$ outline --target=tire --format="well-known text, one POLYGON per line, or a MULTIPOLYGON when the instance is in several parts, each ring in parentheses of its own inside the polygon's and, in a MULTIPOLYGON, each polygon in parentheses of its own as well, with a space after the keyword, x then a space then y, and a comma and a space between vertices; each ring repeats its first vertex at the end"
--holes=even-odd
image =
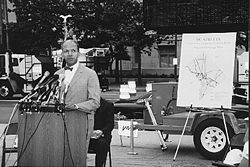
MULTIPOLYGON (((195 131, 193 139, 196 150, 202 155, 208 159, 215 160, 222 160, 227 150, 228 144, 226 137, 226 135, 224 125, 222 120, 218 119, 210 119, 202 122, 198 125, 196 130, 195 131)), ((230 140, 233 135, 233 129, 227 125, 228 135, 229 133, 230 140)))
POLYGON ((6 82, 2 82, 4 83, 0 83, 0 98, 3 99, 11 99, 12 98, 14 93, 11 87, 10 83, 6 82))

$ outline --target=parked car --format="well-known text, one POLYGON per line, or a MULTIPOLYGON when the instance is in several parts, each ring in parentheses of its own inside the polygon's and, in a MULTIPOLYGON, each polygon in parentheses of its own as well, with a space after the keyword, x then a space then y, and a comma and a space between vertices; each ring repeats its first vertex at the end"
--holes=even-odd
POLYGON ((125 99, 121 99, 118 101, 117 101, 114 103, 115 111, 116 114, 120 112, 120 115, 123 115, 127 117, 125 118, 132 119, 142 119, 143 117, 143 110, 147 109, 146 108, 146 107, 143 102, 144 102, 144 98, 145 99, 152 95, 152 92, 145 92, 144 94, 140 96, 135 98, 125 99))
MULTIPOLYGON (((125 99, 121 99, 118 101, 114 102, 115 112, 116 114, 120 112, 120 114, 126 116, 126 118, 131 119, 143 119, 143 112, 146 108, 146 107, 143 102, 144 102, 144 99, 146 99, 152 95, 152 92, 145 92, 144 94, 140 96, 135 98, 125 99)), ((236 118, 239 119, 244 118, 248 116, 249 112, 246 105, 235 105, 235 103, 232 107, 231 113, 232 112, 233 112, 236 118)), ((170 113, 172 108, 171 106, 166 109, 165 107, 169 106, 172 101, 169 101, 169 102, 164 105, 166 106, 163 106, 163 109, 169 111, 170 113)), ((173 100, 176 101, 176 99, 173 100)))

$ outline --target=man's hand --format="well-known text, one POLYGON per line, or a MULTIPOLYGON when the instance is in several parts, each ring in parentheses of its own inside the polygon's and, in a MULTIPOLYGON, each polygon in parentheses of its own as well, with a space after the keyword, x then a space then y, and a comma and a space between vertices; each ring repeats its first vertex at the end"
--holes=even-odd
POLYGON ((76 109, 74 105, 72 104, 68 104, 65 106, 65 110, 69 111, 74 110, 76 109))
POLYGON ((101 137, 103 134, 104 133, 100 130, 95 130, 94 129, 93 134, 91 138, 97 139, 101 137))
POLYGON ((79 108, 76 104, 67 104, 65 107, 66 110, 75 110, 79 108))

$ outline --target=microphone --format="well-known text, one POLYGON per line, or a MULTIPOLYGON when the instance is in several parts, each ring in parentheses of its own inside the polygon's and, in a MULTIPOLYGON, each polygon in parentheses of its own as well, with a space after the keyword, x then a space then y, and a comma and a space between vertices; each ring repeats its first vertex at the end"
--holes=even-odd
POLYGON ((64 82, 65 76, 64 74, 59 74, 58 85, 56 88, 54 96, 55 100, 58 100, 59 101, 60 94, 62 85, 63 80, 64 82))
POLYGON ((47 92, 49 88, 49 84, 53 82, 58 80, 59 76, 58 75, 54 75, 45 82, 36 87, 36 89, 33 89, 30 94, 27 98, 28 99, 29 99, 34 96, 34 95, 39 94, 42 92, 44 93, 40 94, 42 95, 37 98, 40 98, 36 100, 40 100, 41 96, 46 92, 47 92), (44 91, 41 91, 42 90, 44 91))
POLYGON ((45 97, 43 96, 46 96, 48 91, 50 91, 49 85, 47 85, 45 91, 42 93, 41 94, 39 97, 38 95, 37 102, 41 102, 39 101, 45 97))
POLYGON ((52 83, 53 82, 58 80, 59 76, 60 75, 55 74, 57 75, 54 75, 46 81, 44 83, 40 84, 38 88, 36 89, 34 89, 34 91, 38 91, 36 90, 44 87, 52 83))
POLYGON ((62 94, 61 99, 61 103, 64 103, 65 101, 64 102, 65 98, 65 97, 67 93, 69 86, 69 82, 65 82, 65 88, 62 94))
POLYGON ((28 100, 34 96, 38 93, 37 90, 42 87, 40 86, 42 83, 50 74, 48 71, 46 71, 43 76, 37 84, 31 91, 31 92, 18 102, 20 102, 20 103, 28 99, 28 100))
POLYGON ((54 95, 57 87, 59 83, 59 81, 54 81, 51 85, 51 87, 42 98, 42 102, 44 100, 46 100, 46 104, 48 104, 48 103, 53 95, 54 95), (46 99, 47 97, 47 101, 46 99))
POLYGON ((59 74, 59 81, 60 87, 65 78, 65 74, 59 74))
POLYGON ((59 83, 58 86, 60 90, 62 85, 63 80, 64 82, 65 76, 64 74, 59 74, 59 80, 58 81, 59 83))
POLYGON ((65 88, 64 93, 66 96, 69 86, 69 82, 65 82, 65 88))
POLYGON ((46 71, 43 76, 35 87, 34 90, 37 90, 45 79, 51 74, 47 71, 46 71))

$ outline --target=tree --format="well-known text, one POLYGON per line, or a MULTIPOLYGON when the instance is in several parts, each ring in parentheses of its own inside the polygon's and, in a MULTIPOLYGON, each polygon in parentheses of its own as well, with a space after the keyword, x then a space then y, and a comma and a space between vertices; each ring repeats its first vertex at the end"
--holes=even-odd
MULTIPOLYGON (((145 52, 144 48, 152 46, 155 39, 151 36, 145 35, 145 31, 143 23, 143 19, 142 2, 135 0, 95 0, 73 1, 38 0, 34 1, 30 0, 22 0, 22 3, 18 0, 13 0, 17 17, 18 24, 12 28, 13 35, 14 33, 19 44, 17 49, 32 53, 39 53, 52 48, 59 48, 58 39, 63 37, 63 22, 59 15, 72 15, 72 18, 68 19, 67 25, 68 29, 74 31, 75 36, 79 41, 79 46, 84 48, 93 47, 111 47, 109 55, 112 61, 116 60, 117 63, 116 74, 118 74, 118 65, 120 60, 127 60, 129 57, 126 50, 127 46, 134 46, 137 54, 140 60, 141 52, 145 52)), ((138 63, 138 68, 139 84, 141 81, 141 60, 138 63)))
MULTIPOLYGON (((60 13, 62 14, 67 11, 66 5, 50 0, 39 0, 35 1, 27 0, 22 0, 21 2, 18 0, 13 0, 15 9, 13 10, 17 16, 17 24, 11 28, 12 33, 18 39, 18 44, 12 45, 12 50, 19 49, 17 50, 22 50, 27 53, 34 54, 50 49, 53 46, 58 46, 57 40, 62 33, 61 29, 62 25, 62 21, 60 19, 60 13)), ((11 40, 14 41, 14 39, 11 40)))
POLYGON ((116 74, 118 74, 118 60, 124 60, 129 59, 126 49, 127 46, 133 46, 136 51, 136 55, 138 58, 138 80, 141 85, 141 53, 146 52, 150 53, 150 51, 144 48, 150 48, 157 38, 153 38, 152 36, 145 35, 145 31, 143 23, 143 3, 136 0, 119 0, 121 1, 113 0, 108 1, 97 1, 101 3, 100 4, 98 10, 99 11, 97 20, 100 22, 100 26, 98 29, 97 36, 100 40, 104 36, 108 39, 106 44, 112 47, 112 55, 116 60, 116 74))

